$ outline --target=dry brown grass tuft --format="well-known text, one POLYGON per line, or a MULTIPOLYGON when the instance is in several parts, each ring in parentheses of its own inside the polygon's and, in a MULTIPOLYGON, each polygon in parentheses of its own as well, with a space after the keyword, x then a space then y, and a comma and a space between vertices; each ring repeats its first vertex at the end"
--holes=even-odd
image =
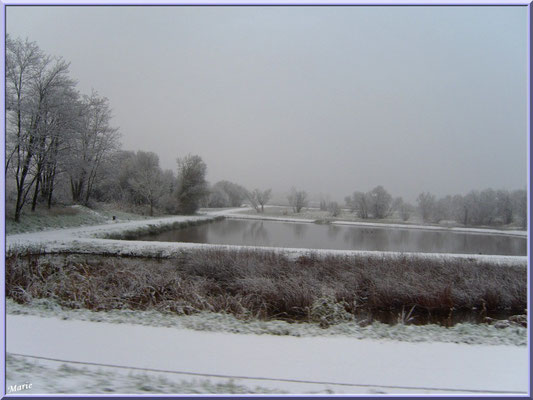
POLYGON ((527 306, 527 271, 524 265, 502 266, 467 260, 435 260, 401 257, 394 258, 350 256, 330 256, 326 257, 302 256, 295 260, 277 253, 267 252, 208 250, 193 250, 182 253, 178 258, 164 260, 85 255, 29 256, 13 256, 6 259, 6 294, 18 302, 29 302, 33 298, 53 298, 63 306, 96 310, 123 309, 154 309, 186 314, 202 311, 225 312, 244 318, 278 319, 307 321, 316 319, 313 313, 327 299, 335 304, 327 304, 326 310, 341 307, 352 315, 367 315, 384 311, 400 312, 414 308, 414 313, 429 313, 447 315, 453 310, 476 310, 522 312, 527 306))

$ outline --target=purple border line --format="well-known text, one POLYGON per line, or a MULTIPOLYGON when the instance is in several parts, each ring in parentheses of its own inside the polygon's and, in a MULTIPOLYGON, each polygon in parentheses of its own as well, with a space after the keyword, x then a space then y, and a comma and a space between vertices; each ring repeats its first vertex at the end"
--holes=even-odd
POLYGON ((2 203, 1 210, 0 230, 2 237, 2 243, 1 247, 2 257, 0 283, 0 305, 3 315, 1 319, 1 332, 3 332, 2 349, 3 353, 2 364, 3 368, 0 380, 2 387, 2 393, 4 394, 6 390, 6 352, 7 346, 6 323, 7 314, 6 310, 5 275, 5 217, 5 206, 6 202, 5 193, 5 168, 3 167, 5 164, 6 129, 7 125, 6 120, 5 100, 6 92, 5 56, 6 22, 5 16, 6 6, 2 2, 0 14, 3 26, 3 36, 1 41, 2 45, 3 62, 1 64, 1 73, 3 77, 2 83, 3 87, 1 99, 2 114, 3 139, 1 142, 1 151, 0 158, 2 161, 2 185, 0 185, 0 195, 2 203))
POLYGON ((531 33, 531 22, 533 10, 531 3, 528 6, 528 17, 527 32, 528 36, 527 41, 527 58, 528 62, 527 71, 527 150, 527 177, 528 175, 527 184, 528 201, 527 206, 528 224, 527 228, 528 236, 527 246, 528 264, 527 272, 528 286, 528 295, 527 299, 528 309, 527 315, 528 335, 528 375, 530 378, 528 384, 528 395, 531 396, 531 311, 531 294, 532 290, 531 285, 531 275, 530 271, 531 265, 531 222, 532 224, 531 208, 532 201, 531 194, 531 154, 532 150, 531 135, 531 95, 532 91, 531 70, 531 54, 532 50, 531 33))
POLYGON ((35 0, 0 0, 4 5, 11 6, 252 6, 320 6, 324 7, 341 6, 397 6, 401 7, 412 6, 512 6, 529 6, 530 2, 526 0, 515 0, 507 2, 500 0, 469 0, 465 1, 457 0, 437 0, 433 1, 429 0, 415 0, 408 3, 400 0, 396 1, 379 1, 373 2, 368 0, 359 2, 338 0, 334 2, 328 3, 323 0, 307 0, 284 2, 278 0, 272 1, 251 2, 250 0, 225 1, 209 0, 200 1, 196 2, 192 1, 183 1, 183 2, 172 0, 146 3, 146 0, 133 0, 121 2, 120 0, 111 2, 101 0, 73 3, 68 0, 54 0, 47 2, 39 2, 35 0))

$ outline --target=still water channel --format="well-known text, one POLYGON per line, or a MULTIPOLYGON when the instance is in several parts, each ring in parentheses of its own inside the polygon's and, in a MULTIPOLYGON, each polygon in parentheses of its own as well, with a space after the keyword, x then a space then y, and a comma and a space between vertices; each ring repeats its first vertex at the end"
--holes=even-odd
POLYGON ((502 235, 465 233, 445 231, 436 231, 417 229, 401 229, 385 227, 364 227, 323 224, 251 220, 224 219, 222 220, 158 234, 139 237, 138 240, 184 242, 236 245, 324 249, 359 250, 438 253, 484 254, 493 255, 514 255, 525 256, 527 249, 526 238, 502 235))

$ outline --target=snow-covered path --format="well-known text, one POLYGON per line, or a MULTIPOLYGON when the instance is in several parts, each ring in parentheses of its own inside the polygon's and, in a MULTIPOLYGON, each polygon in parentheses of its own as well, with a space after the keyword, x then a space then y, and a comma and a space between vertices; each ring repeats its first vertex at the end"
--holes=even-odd
MULTIPOLYGON (((259 386, 297 393, 314 392, 328 389, 338 393, 451 393, 480 394, 477 392, 528 392, 528 349, 522 346, 492 346, 443 343, 412 343, 388 341, 360 340, 344 337, 296 337, 203 332, 181 329, 80 321, 64 321, 57 318, 45 318, 30 316, 7 315, 7 352, 58 359, 193 373, 242 377, 232 380, 239 385, 259 386), (273 378, 268 381, 241 378, 273 378)), ((191 378, 182 374, 179 379, 191 378)), ((37 386, 32 392, 39 393, 37 386)))
POLYGON ((477 234, 488 235, 486 234, 495 235, 511 236, 522 237, 527 237, 527 231, 519 230, 504 230, 481 228, 450 227, 425 225, 416 225, 385 223, 372 223, 353 221, 332 221, 331 224, 342 225, 346 225, 381 228, 410 229, 438 231, 445 231, 463 233, 477 234))
POLYGON ((91 238, 98 235, 120 232, 144 227, 166 225, 178 222, 205 220, 209 220, 219 214, 213 213, 213 215, 199 216, 181 216, 167 217, 154 219, 112 223, 103 224, 62 229, 58 229, 17 234, 13 235, 6 235, 6 249, 16 246, 23 246, 56 242, 66 242, 86 238, 91 238))

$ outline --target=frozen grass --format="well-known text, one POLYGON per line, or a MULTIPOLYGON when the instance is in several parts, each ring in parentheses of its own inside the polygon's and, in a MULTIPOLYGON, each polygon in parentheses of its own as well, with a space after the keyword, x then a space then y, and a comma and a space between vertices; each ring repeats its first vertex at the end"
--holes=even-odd
POLYGON ((148 217, 140 215, 112 209, 108 205, 103 205, 94 210, 84 206, 78 205, 74 206, 54 206, 49 210, 45 207, 38 207, 35 212, 27 210, 23 214, 19 223, 17 223, 10 217, 6 217, 6 232, 8 235, 28 232, 36 232, 50 229, 67 228, 90 225, 100 224, 112 221, 114 215, 118 221, 125 221, 147 219, 148 217))
POLYGON ((85 309, 73 309, 60 306, 56 301, 49 299, 35 299, 29 304, 19 304, 8 298, 6 302, 7 313, 11 315, 29 315, 48 318, 56 317, 65 320, 76 320, 162 327, 217 332, 301 337, 336 336, 344 336, 360 339, 391 340, 409 342, 437 342, 494 345, 514 345, 523 346, 527 345, 527 329, 518 325, 513 325, 503 329, 487 324, 460 323, 448 328, 434 324, 418 326, 401 324, 392 325, 376 322, 363 326, 355 321, 345 321, 330 325, 326 328, 321 327, 320 323, 292 323, 278 320, 238 319, 233 315, 224 313, 201 312, 190 315, 177 315, 176 313, 152 310, 136 311, 126 309, 103 311, 98 312, 85 309))
POLYGON ((27 382, 32 384, 31 389, 12 393, 20 395, 50 393, 122 394, 227 394, 282 393, 281 391, 258 387, 248 387, 236 384, 231 380, 213 382, 207 379, 199 379, 185 380, 181 377, 174 377, 163 374, 126 371, 121 373, 120 370, 108 368, 85 367, 74 364, 59 363, 40 361, 26 357, 11 355, 7 353, 6 358, 6 385, 8 393, 11 385, 21 385, 27 382))
POLYGON ((124 309, 169 311, 178 314, 192 314, 204 311, 228 313, 242 319, 256 318, 265 320, 312 321, 328 326, 354 317, 369 319, 383 310, 397 314, 415 307, 413 317, 420 318, 429 313, 449 318, 451 325, 454 314, 465 310, 480 314, 501 311, 521 314, 527 306, 527 268, 521 263, 503 267, 482 261, 446 259, 421 259, 405 257, 355 256, 300 256, 295 259, 273 252, 202 250, 189 250, 172 259, 161 259, 106 257, 93 255, 11 256, 6 259, 6 295, 20 303, 28 303, 37 298, 52 298, 65 307, 98 310, 124 309))

